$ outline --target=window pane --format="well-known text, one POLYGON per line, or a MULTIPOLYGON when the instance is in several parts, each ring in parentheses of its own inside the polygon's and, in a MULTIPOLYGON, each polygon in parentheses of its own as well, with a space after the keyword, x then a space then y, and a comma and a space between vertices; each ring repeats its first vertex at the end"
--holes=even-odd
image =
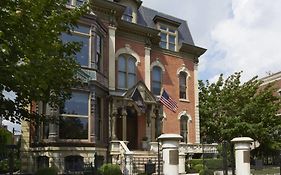
POLYGON ((88 93, 77 92, 73 92, 72 95, 71 99, 66 101, 62 113, 65 114, 83 115, 88 116, 88 93))
POLYGON ((124 13, 122 19, 123 17, 123 20, 130 22, 132 22, 133 16, 132 15, 132 11, 131 7, 127 7, 124 13))
POLYGON ((159 82, 152 82, 152 90, 153 94, 158 95, 160 95, 161 87, 161 83, 159 82))
POLYGON ((118 87, 121 88, 126 88, 126 73, 122 72, 118 72, 118 87))
POLYGON ((101 38, 98 34, 96 37, 96 51, 97 53, 101 53, 101 38))
POLYGON ((167 34, 165 33, 161 33, 160 35, 161 41, 167 42, 167 34))
POLYGON ((62 139, 88 139, 88 118, 70 117, 62 117, 60 118, 59 127, 59 137, 62 139))
POLYGON ((175 51, 175 45, 173 44, 169 44, 169 50, 175 51))
POLYGON ((126 60, 123 56, 119 56, 118 63, 118 70, 121 71, 126 72, 126 60))
POLYGON ((180 81, 180 85, 182 86, 186 86, 186 82, 187 74, 185 72, 181 72, 179 77, 180 81))
POLYGON ((162 69, 160 67, 156 66, 153 68, 153 74, 152 72, 153 79, 152 77, 153 81, 160 81, 161 83, 161 77, 162 69))
POLYGON ((81 49, 80 51, 76 53, 76 57, 79 64, 83 66, 88 66, 89 50, 89 37, 76 35, 77 34, 69 35, 68 35, 64 33, 62 35, 62 41, 66 43, 69 42, 78 42, 82 44, 81 49))
POLYGON ((168 43, 164 42, 160 42, 160 46, 161 48, 165 48, 165 50, 167 46, 165 45, 168 43))
POLYGON ((169 35, 169 43, 171 43, 175 44, 175 36, 173 35, 169 35))
POLYGON ((90 28, 86 26, 80 25, 76 27, 74 27, 74 31, 76 31, 82 33, 89 34, 90 30, 90 28))
POLYGON ((136 79, 136 75, 134 74, 128 74, 128 88, 130 88, 135 85, 136 79))
POLYGON ((135 67, 136 69, 135 62, 136 62, 134 58, 130 57, 128 60, 128 73, 132 73, 135 74, 135 67))

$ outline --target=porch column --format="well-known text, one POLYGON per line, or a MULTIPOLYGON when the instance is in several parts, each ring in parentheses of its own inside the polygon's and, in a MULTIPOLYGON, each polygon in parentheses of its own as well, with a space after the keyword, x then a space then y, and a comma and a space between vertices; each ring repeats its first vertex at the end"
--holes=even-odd
POLYGON ((90 99, 91 97, 90 101, 91 99, 90 110, 91 111, 90 114, 91 112, 90 119, 90 142, 94 143, 96 142, 95 127, 96 124, 95 119, 95 109, 96 111, 95 106, 96 101, 95 98, 95 92, 93 91, 90 96, 91 96, 90 99))
POLYGON ((151 77, 150 73, 151 75, 150 64, 151 64, 150 61, 150 54, 151 48, 148 46, 146 46, 145 49, 145 83, 148 89, 150 90, 151 88, 151 77))
POLYGON ((115 35, 116 27, 114 25, 110 25, 112 26, 109 26, 108 31, 109 29, 109 89, 111 90, 115 90, 115 35))
POLYGON ((127 114, 125 106, 122 110, 122 140, 125 141, 127 140, 127 114))
MULTIPOLYGON (((56 131, 58 131, 56 121, 50 121, 49 128, 49 133, 48 137, 50 141, 54 141, 53 142, 57 140, 58 136, 58 132, 56 131)), ((59 115, 59 112, 57 108, 53 108, 49 105, 47 105, 46 113, 49 113, 51 117, 51 118, 55 118, 57 119, 59 115)))
POLYGON ((154 142, 156 141, 155 136, 156 127, 155 123, 156 119, 156 116, 154 112, 154 108, 152 108, 152 112, 151 115, 152 113, 151 118, 151 141, 154 142))
POLYGON ((111 140, 117 140, 116 131, 116 125, 117 125, 116 121, 117 113, 117 109, 113 106, 111 114, 111 121, 112 119, 111 125, 111 129, 112 127, 111 132, 111 138, 112 136, 111 140))

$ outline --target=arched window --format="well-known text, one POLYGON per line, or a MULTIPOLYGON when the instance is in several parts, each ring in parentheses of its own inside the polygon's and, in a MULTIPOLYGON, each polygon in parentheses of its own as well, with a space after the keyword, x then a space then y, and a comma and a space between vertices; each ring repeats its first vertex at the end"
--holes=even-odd
POLYGON ((130 55, 124 54, 123 54, 118 57, 118 88, 123 89, 127 89, 135 85, 136 81, 136 59, 130 55))
POLYGON ((188 118, 189 120, 188 116, 184 115, 182 115, 180 119, 180 134, 183 138, 182 141, 186 143, 188 142, 188 118))
POLYGON ((154 66, 152 70, 152 91, 154 95, 160 95, 161 90, 162 86, 162 69, 158 66, 154 66))
POLYGON ((66 172, 72 172, 79 171, 83 171, 84 167, 84 163, 83 158, 82 156, 74 156, 73 155, 65 157, 65 168, 66 172))
POLYGON ((179 95, 180 99, 187 99, 187 91, 186 93, 187 89, 187 83, 186 85, 187 73, 185 72, 180 72, 179 77, 179 95))

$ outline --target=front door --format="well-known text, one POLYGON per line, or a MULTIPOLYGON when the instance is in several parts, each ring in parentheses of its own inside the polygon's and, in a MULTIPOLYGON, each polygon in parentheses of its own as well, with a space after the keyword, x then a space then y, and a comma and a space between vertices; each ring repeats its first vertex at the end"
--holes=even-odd
POLYGON ((135 109, 130 107, 128 108, 127 109, 127 141, 129 141, 128 146, 129 149, 132 150, 136 150, 138 147, 138 130, 137 117, 137 113, 135 109))

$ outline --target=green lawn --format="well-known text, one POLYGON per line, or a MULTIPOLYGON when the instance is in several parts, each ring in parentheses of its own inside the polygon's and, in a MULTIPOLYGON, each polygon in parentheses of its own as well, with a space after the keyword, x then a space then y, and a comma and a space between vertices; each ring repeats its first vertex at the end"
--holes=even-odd
POLYGON ((265 168, 260 170, 256 170, 252 169, 251 172, 253 175, 261 175, 274 174, 275 172, 275 174, 280 172, 280 171, 279 167, 268 167, 270 168, 265 168))

